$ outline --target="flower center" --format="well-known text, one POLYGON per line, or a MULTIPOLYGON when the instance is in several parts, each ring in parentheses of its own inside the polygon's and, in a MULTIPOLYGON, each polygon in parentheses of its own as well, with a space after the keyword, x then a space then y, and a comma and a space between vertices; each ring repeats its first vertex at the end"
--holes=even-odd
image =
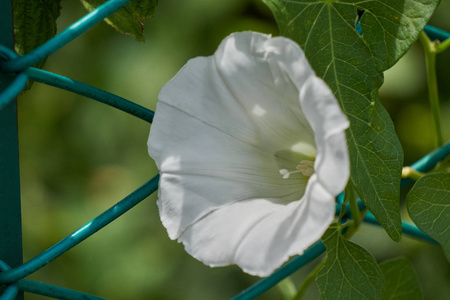
POLYGON ((296 173, 301 173, 305 176, 310 177, 313 173, 314 175, 314 162, 309 160, 302 160, 299 165, 296 166, 296 170, 292 171, 288 171, 287 169, 280 169, 279 172, 283 177, 285 179, 289 178, 290 175, 296 173))

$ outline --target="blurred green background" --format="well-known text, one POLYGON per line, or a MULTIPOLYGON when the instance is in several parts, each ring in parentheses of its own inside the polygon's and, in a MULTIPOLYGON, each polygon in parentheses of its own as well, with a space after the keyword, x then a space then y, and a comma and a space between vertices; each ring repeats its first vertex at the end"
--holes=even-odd
MULTIPOLYGON (((23 220, 24 257, 28 260, 87 222, 117 202, 157 173, 154 162, 148 157, 146 144, 150 127, 147 123, 110 107, 65 91, 35 83, 31 90, 18 99, 23 220)), ((196 0, 160 0, 154 18, 145 22, 146 43, 138 43, 128 36, 120 35, 104 23, 98 25, 50 57, 44 69, 84 82, 126 98, 153 110, 161 87, 192 57, 212 54, 222 39, 233 31, 252 30, 277 35, 277 29, 271 13, 259 0, 234 0, 222 1, 196 0)), ((258 280, 235 267, 210 268, 197 261, 184 252, 182 245, 170 240, 159 219, 155 193, 119 219, 28 278, 83 291, 112 299, 229 299, 258 280)), ((433 149, 432 121, 428 104, 423 50, 417 43, 398 64, 386 73, 384 86, 380 92, 384 104, 393 119, 405 152, 405 163, 410 164, 433 149)), ((450 294, 450 267, 439 247, 405 238, 399 243, 392 242, 379 227, 364 225, 354 239, 374 254, 379 262, 399 256, 406 256, 414 263, 426 299, 447 299, 450 294)), ((445 140, 450 140, 450 50, 438 56, 437 63, 445 140)), ((86 14, 80 2, 63 0, 61 17, 58 22, 59 32, 86 14)), ((430 23, 450 32, 450 1, 443 1, 430 23)), ((293 275, 294 284, 299 285, 313 263, 293 275)), ((280 292, 275 288, 258 299, 281 299, 280 292)), ((318 299, 317 288, 313 286, 304 299, 318 299)), ((28 294, 26 299, 43 299, 39 296, 28 294)), ((404 198, 407 188, 401 192, 404 198)))

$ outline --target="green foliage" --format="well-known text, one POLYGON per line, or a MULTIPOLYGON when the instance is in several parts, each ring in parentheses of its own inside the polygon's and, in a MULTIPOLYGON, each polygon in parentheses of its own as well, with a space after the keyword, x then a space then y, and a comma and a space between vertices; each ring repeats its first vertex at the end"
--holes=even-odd
POLYGON ((413 266, 407 259, 400 258, 384 262, 380 265, 380 269, 384 276, 385 281, 383 295, 381 299, 384 300, 419 300, 423 299, 422 293, 413 266))
POLYGON ((153 15, 156 7, 158 3, 158 0, 134 0, 129 2, 126 6, 133 14, 134 15, 138 17, 139 19, 144 20, 151 18, 153 15))
POLYGON ((403 152, 390 117, 379 101, 378 90, 383 81, 382 72, 394 64, 406 51, 416 39, 439 2, 438 0, 372 1, 361 2, 353 1, 307 1, 263 0, 273 12, 280 29, 280 34, 288 37, 299 43, 317 74, 323 78, 334 92, 351 125, 347 133, 351 162, 351 181, 364 203, 383 226, 391 238, 397 241, 401 239, 401 223, 399 207, 399 185, 403 160, 403 152), (355 27, 358 18, 357 9, 364 11, 360 23, 364 35, 359 34, 355 27))
MULTIPOLYGON (((14 10, 14 34, 15 50, 20 56, 33 50, 54 36, 57 31, 56 21, 60 14, 61 7, 60 2, 61 0, 37 1, 21 0, 14 0, 13 4, 14 10)), ((44 59, 34 66, 41 69, 42 68, 46 60, 44 59)), ((27 89, 31 88, 31 83, 28 83, 27 89)))
POLYGON ((425 176, 418 180, 407 196, 407 207, 411 218, 418 227, 418 228, 438 241, 441 245, 448 260, 450 261, 450 180, 450 174, 446 173, 432 173, 425 176))
POLYGON ((320 290, 321 299, 331 299, 335 300, 340 299, 380 299, 383 288, 383 276, 373 256, 363 248, 343 238, 340 232, 340 226, 336 225, 331 225, 322 238, 327 250, 327 255, 324 267, 319 272, 316 280, 320 290))
MULTIPOLYGON (((141 21, 149 18, 153 16, 155 8, 159 0, 133 0, 105 19, 105 22, 111 26, 120 33, 131 36, 138 41, 145 41, 145 38, 143 34, 144 27, 141 21)), ((91 11, 100 5, 106 2, 106 0, 81 0, 82 3, 86 10, 91 11)))
MULTIPOLYGON (((25 54, 36 48, 54 36, 57 32, 56 21, 60 14, 61 5, 60 4, 60 0, 40 1, 14 0, 14 27, 15 49, 18 54, 21 55, 25 54)), ((41 66, 44 64, 41 61, 41 66)))
POLYGON ((341 234, 341 226, 334 224, 327 231, 323 236, 322 240, 326 247, 327 253, 324 266, 319 272, 316 280, 319 287, 321 299, 371 299, 394 300, 418 300, 423 299, 422 293, 412 264, 407 260, 403 258, 396 259, 384 262, 378 266, 375 259, 368 251, 356 244, 345 239, 341 234))
MULTIPOLYGON (((371 53, 376 60, 379 71, 385 71, 395 64, 406 52, 417 39, 420 33, 433 13, 439 3, 439 0, 408 0, 394 1, 384 0, 382 1, 368 1, 362 4, 356 4, 357 7, 365 11, 360 23, 364 31, 363 38, 367 43, 371 53)), ((355 3, 358 1, 350 1, 355 3)))

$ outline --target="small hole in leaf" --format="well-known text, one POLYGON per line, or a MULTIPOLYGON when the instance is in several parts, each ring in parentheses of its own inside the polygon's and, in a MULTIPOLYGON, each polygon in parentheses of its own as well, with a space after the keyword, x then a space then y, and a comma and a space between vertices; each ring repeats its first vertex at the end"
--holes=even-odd
POLYGON ((363 34, 363 32, 362 28, 360 24, 360 21, 365 11, 366 10, 358 9, 357 10, 357 15, 355 27, 358 33, 361 35, 363 34))

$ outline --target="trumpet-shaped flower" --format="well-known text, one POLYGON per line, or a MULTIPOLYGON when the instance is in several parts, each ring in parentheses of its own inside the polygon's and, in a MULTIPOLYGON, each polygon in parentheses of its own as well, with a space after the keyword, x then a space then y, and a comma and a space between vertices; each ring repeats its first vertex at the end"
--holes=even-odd
POLYGON ((158 204, 162 222, 171 238, 183 243, 187 252, 207 265, 218 266, 237 264, 247 273, 266 277, 291 256, 300 254, 320 238, 335 216, 335 196, 343 190, 349 177, 349 162, 345 131, 349 123, 328 86, 316 76, 299 46, 289 39, 250 32, 234 33, 224 39, 213 56, 191 59, 161 91, 148 143, 149 153, 160 169, 159 196, 158 204))

